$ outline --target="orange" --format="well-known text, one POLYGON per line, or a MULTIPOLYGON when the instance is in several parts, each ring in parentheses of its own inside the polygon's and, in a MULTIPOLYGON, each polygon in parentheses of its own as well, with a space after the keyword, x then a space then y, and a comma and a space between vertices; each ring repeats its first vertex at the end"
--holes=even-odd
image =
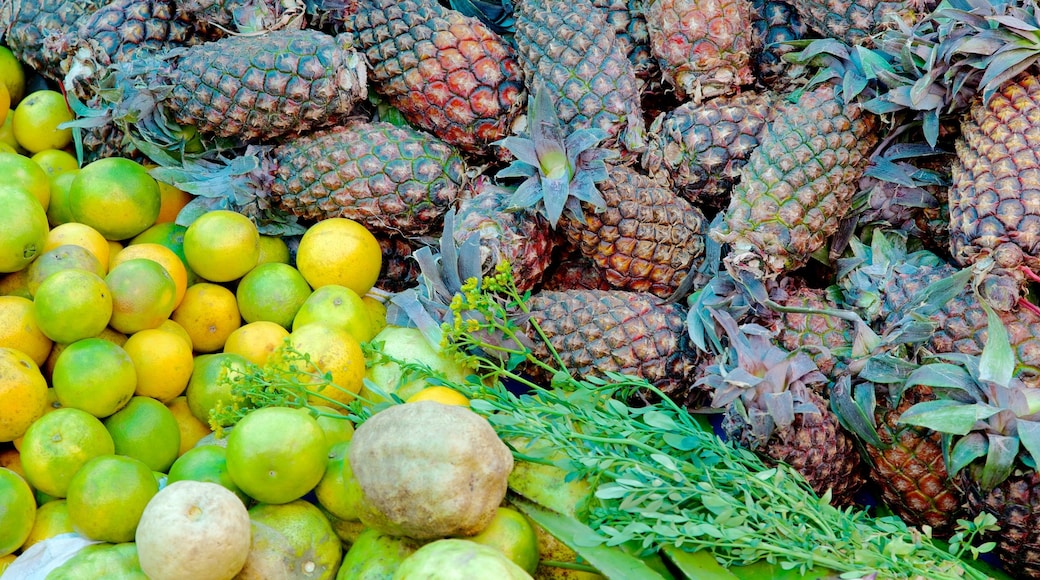
POLYGON ((178 456, 180 445, 179 427, 174 415, 164 404, 153 398, 141 396, 135 396, 121 409, 104 420, 105 427, 113 437, 116 454, 132 457, 141 461, 153 471, 166 472, 178 456))
POLYGON ((46 251, 30 264, 28 268, 28 289, 34 296, 42 282, 55 273, 70 269, 77 269, 91 272, 101 277, 105 276, 106 272, 97 257, 87 249, 81 246, 69 244, 65 244, 46 251))
POLYGON ((296 256, 296 266, 307 281, 315 289, 330 284, 338 284, 352 289, 360 296, 366 294, 377 280, 382 264, 382 251, 375 236, 359 223, 346 218, 329 218, 311 227, 302 236, 296 256))
MULTIPOLYGON (((0 213, 3 217, 4 225, 0 230, 0 273, 15 272, 24 268, 42 252, 48 231, 47 217, 43 207, 25 188, 9 187, 0 187, 0 213)), ((20 157, 9 154, 0 154, 0 175, 4 172, 3 159, 9 157, 20 157)))
POLYGON ((181 303, 172 313, 171 319, 183 327, 190 337, 196 352, 209 353, 222 349, 229 335, 241 325, 241 319, 235 295, 225 287, 205 282, 189 286, 181 303))
POLYGON ((123 333, 130 334, 146 329, 156 328, 173 313, 176 299, 176 285, 173 279, 163 266, 152 260, 139 258, 126 261, 121 260, 109 273, 105 281, 111 292, 113 303, 113 313, 109 323, 111 327, 123 333))
POLYGON ((6 84, 0 81, 0 123, 6 121, 11 107, 11 96, 6 84))
POLYGON ((231 384, 226 378, 228 373, 244 373, 249 363, 240 355, 229 353, 215 353, 217 354, 201 355, 196 357, 194 370, 186 391, 187 403, 192 415, 202 423, 210 424, 210 412, 224 404, 230 404, 231 398, 231 384))
POLYGON ((386 315, 388 310, 383 302, 369 295, 364 295, 362 299, 369 311, 374 332, 373 336, 383 330, 387 325, 386 315))
POLYGON ((246 494, 260 502, 275 504, 288 503, 301 497, 315 487, 324 474, 327 462, 328 445, 320 425, 306 410, 281 407, 266 407, 251 412, 238 422, 229 434, 226 452, 228 470, 233 480, 246 494))
POLYGON ((26 433, 22 445, 22 463, 27 479, 34 488, 55 497, 64 498, 67 494, 69 481, 87 461, 98 456, 114 453, 114 441, 99 419, 84 411, 72 408, 60 408, 46 414, 33 424, 26 433))
POLYGON ((184 251, 190 268, 204 279, 213 282, 228 282, 242 277, 257 265, 259 257, 259 234, 255 225, 250 219, 233 211, 218 210, 205 213, 194 221, 187 229, 184 236, 184 251))
POLYGON ((69 269, 55 273, 42 282, 34 294, 38 324, 43 332, 53 341, 66 344, 97 335, 106 328, 112 316, 113 306, 112 295, 103 279, 92 272, 78 269, 69 269))
POLYGON ((48 208, 51 194, 51 186, 50 177, 43 168, 29 158, 22 155, 3 153, 0 156, 0 175, 10 176, 11 180, 5 179, 2 187, 21 187, 33 195, 38 201, 45 211, 48 208))
POLYGON ((152 473, 144 463, 134 458, 116 455, 103 455, 89 460, 70 481, 67 499, 67 505, 71 522, 76 532, 90 539, 113 543, 133 541, 138 523, 147 503, 158 491, 158 485, 152 473))
POLYGON ((38 367, 29 356, 20 351, 0 346, 0 442, 11 441, 22 436, 31 425, 44 414, 47 403, 47 384, 38 367))
POLYGON ((6 468, 14 471, 24 478, 25 475, 21 460, 20 452, 17 448, 5 447, 0 446, 0 467, 6 468))
POLYGON ((80 409, 100 418, 111 415, 128 403, 135 391, 137 378, 132 360, 122 347, 101 338, 87 338, 68 345, 59 356, 54 367, 52 381, 58 400, 62 406, 80 409))
POLYGON ((71 185, 79 170, 52 175, 50 178, 50 196, 48 205, 46 209, 49 224, 53 227, 62 224, 74 221, 69 208, 68 195, 71 185))
POLYGON ((194 367, 194 361, 191 346, 182 338, 171 332, 157 328, 142 330, 131 335, 123 346, 133 362, 137 377, 136 395, 151 397, 165 403, 182 394, 186 388, 194 367))
POLYGON ((281 575, 281 570, 304 570, 307 577, 330 580, 334 578, 342 560, 343 547, 330 522, 320 509, 307 501, 300 500, 280 505, 258 504, 249 509, 252 535, 248 558, 240 573, 240 578, 274 578, 281 575))
POLYGON ((169 470, 168 484, 183 480, 200 481, 218 484, 232 492, 247 505, 250 501, 249 497, 235 484, 227 470, 226 450, 223 446, 215 445, 202 445, 188 450, 175 461, 169 470))
POLYGON ((328 454, 329 458, 325 473, 315 489, 315 496, 321 506, 334 516, 340 519, 348 521, 359 521, 363 503, 363 492, 354 474, 349 459, 350 441, 338 443, 332 446, 328 454))
POLYGON ((512 561, 530 574, 534 573, 540 558, 537 535, 534 527, 528 519, 521 513, 511 508, 499 507, 491 522, 485 529, 475 536, 465 539, 487 545, 500 551, 512 561))
POLYGON ((254 364, 261 365, 265 364, 272 354, 284 341, 289 335, 289 331, 277 323, 266 321, 257 321, 242 326, 230 334, 222 350, 226 353, 235 353, 241 355, 254 364))
POLYGON ((160 192, 161 201, 159 214, 155 223, 168 223, 175 222, 180 211, 193 199, 192 195, 172 185, 158 181, 160 192))
POLYGON ((61 534, 74 532, 67 508, 67 502, 63 499, 57 499, 40 505, 36 513, 35 522, 29 536, 21 548, 23 552, 33 545, 47 539, 61 534))
POLYGON ((170 319, 166 319, 158 328, 158 329, 172 334, 183 340, 187 344, 190 349, 193 349, 191 338, 185 329, 178 323, 170 319))
POLYGON ((78 170, 79 164, 76 157, 64 150, 58 149, 48 149, 34 153, 30 159, 39 165, 50 178, 61 173, 78 170))
POLYGON ((121 251, 111 264, 112 268, 123 262, 141 258, 151 260, 161 265, 173 279, 176 288, 175 307, 180 304, 188 285, 188 273, 183 263, 172 249, 157 243, 142 243, 138 244, 131 244, 121 251))
MULTIPOLYGON (((45 376, 50 380, 53 375, 53 370, 57 359, 63 351, 69 345, 65 343, 55 343, 45 363, 42 368, 45 376)), ((122 347, 127 340, 127 336, 109 327, 107 327, 92 338, 100 338, 111 342, 122 347)))
POLYGON ((24 268, 20 271, 4 274, 0 274, 0 296, 17 296, 32 299, 32 295, 28 289, 28 269, 24 268))
POLYGON ((5 46, 0 46, 0 83, 4 83, 9 93, 11 106, 16 106, 21 100, 25 93, 26 78, 24 69, 20 63, 9 48, 5 46))
POLYGON ((0 556, 5 556, 12 553, 21 547, 29 536, 32 530, 36 516, 37 506, 32 490, 23 478, 15 472, 5 468, 0 468, 0 521, 4 522, 0 529, 0 556))
POLYGON ((310 408, 313 416, 317 412, 315 418, 324 431, 328 443, 330 447, 338 443, 351 440, 355 430, 352 422, 338 410, 332 407, 321 405, 312 405, 310 408))
POLYGON ((242 317, 246 322, 267 321, 275 322, 287 329, 293 325, 294 318, 311 293, 311 288, 301 274, 294 267, 281 263, 269 263, 256 266, 237 283, 236 298, 242 317))
POLYGON ((53 227, 48 233, 44 247, 45 252, 60 246, 69 244, 83 247, 95 256, 103 269, 103 273, 107 273, 109 269, 109 256, 110 250, 107 240, 96 230, 87 225, 72 222, 59 224, 53 227))
POLYGON ((126 240, 139 234, 155 223, 161 204, 161 198, 158 185, 143 166, 129 159, 113 157, 100 159, 85 166, 78 172, 70 187, 68 198, 70 213, 75 221, 89 225, 98 231, 108 240, 126 240))
POLYGON ((428 386, 406 399, 406 403, 425 401, 432 401, 447 405, 469 406, 470 402, 466 396, 453 389, 442 386, 428 386))
POLYGON ((178 451, 178 456, 182 456, 196 445, 200 439, 211 433, 209 425, 200 421, 191 413, 186 396, 182 395, 175 398, 167 404, 178 424, 180 435, 180 447, 178 451))
POLYGON ((15 349, 27 355, 38 367, 44 364, 51 350, 53 343, 40 329, 36 319, 35 306, 31 300, 17 296, 0 296, 0 346, 15 349))
POLYGON ((259 243, 260 253, 258 260, 258 265, 274 262, 288 264, 290 263, 290 252, 288 246, 284 240, 280 237, 275 236, 261 235, 259 243))
POLYGON ((185 267, 188 277, 187 285, 192 285, 198 281, 198 276, 188 266, 184 250, 183 240, 187 227, 172 223, 157 223, 131 240, 129 245, 134 245, 146 243, 154 243, 164 246, 174 252, 185 267))
POLYGON ((0 124, 0 143, 6 145, 5 151, 12 149, 19 154, 24 151, 18 144, 13 132, 13 115, 9 114, 2 124, 0 124))
POLYGON ((292 327, 294 331, 308 324, 317 323, 329 325, 346 331, 359 342, 369 341, 375 334, 369 310, 359 295, 353 290, 344 286, 332 284, 320 287, 313 292, 302 305, 293 321, 292 327))
POLYGON ((51 90, 39 90, 28 94, 16 107, 13 114, 13 129, 15 137, 20 146, 33 153, 48 149, 62 149, 72 143, 72 129, 58 129, 59 125, 73 120, 74 116, 67 104, 64 96, 59 92, 51 90))
POLYGON ((315 378, 300 375, 298 379, 304 384, 309 384, 311 393, 308 403, 318 405, 348 404, 361 389, 365 373, 365 362, 360 343, 344 330, 320 324, 310 324, 297 329, 290 333, 288 344, 280 347, 273 353, 267 365, 285 369, 291 364, 288 351, 290 347, 300 353, 308 355, 315 369, 305 369, 312 373, 330 373, 333 385, 324 385, 315 378))

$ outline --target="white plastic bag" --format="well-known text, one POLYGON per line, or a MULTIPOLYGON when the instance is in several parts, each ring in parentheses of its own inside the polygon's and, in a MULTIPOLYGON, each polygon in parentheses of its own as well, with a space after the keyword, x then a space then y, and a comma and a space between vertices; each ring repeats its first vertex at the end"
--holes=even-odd
POLYGON ((101 542, 88 539, 75 533, 65 533, 47 539, 35 544, 16 558, 0 576, 0 580, 45 580, 49 573, 69 560, 81 550, 87 546, 101 542))

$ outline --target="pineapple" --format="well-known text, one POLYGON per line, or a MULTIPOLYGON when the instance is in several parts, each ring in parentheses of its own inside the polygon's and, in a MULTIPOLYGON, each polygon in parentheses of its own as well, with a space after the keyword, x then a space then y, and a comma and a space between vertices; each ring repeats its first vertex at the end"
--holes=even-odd
POLYGON ((641 0, 592 0, 593 5, 605 11, 608 22, 615 32, 616 38, 624 53, 632 63, 636 77, 650 82, 660 72, 650 49, 648 28, 641 0))
POLYGON ((197 23, 200 33, 212 40, 234 33, 243 34, 284 29, 300 29, 303 24, 306 5, 304 0, 177 0, 177 11, 182 18, 197 23))
POLYGON ((914 404, 935 400, 931 388, 921 385, 905 390, 901 384, 884 384, 858 383, 858 388, 874 390, 874 394, 856 400, 852 398, 847 381, 832 390, 832 407, 844 426, 862 440, 868 459, 868 478, 878 486, 885 504, 909 525, 920 527, 930 525, 934 537, 946 538, 953 534, 957 519, 964 516, 962 490, 949 475, 943 455, 941 433, 932 430, 899 423, 899 417, 914 404))
POLYGON ((102 94, 109 102, 102 111, 95 111, 87 116, 111 116, 124 130, 131 129, 142 139, 175 150, 182 145, 184 128, 221 138, 252 140, 298 135, 314 129, 347 120, 357 103, 367 95, 365 68, 362 56, 343 45, 343 40, 313 30, 298 30, 255 36, 235 36, 154 57, 117 65, 112 72, 115 89, 102 94))
POLYGON ((587 0, 519 0, 515 7, 517 56, 523 72, 524 81, 531 95, 543 89, 551 96, 555 109, 568 132, 589 128, 605 130, 611 141, 616 140, 629 151, 638 152, 645 146, 645 126, 640 100, 639 87, 632 62, 628 60, 604 11, 587 0))
POLYGON ((652 49, 667 82, 674 88, 676 95, 681 101, 701 99, 734 92, 740 87, 753 81, 749 59, 752 44, 751 5, 748 0, 646 0, 645 12, 652 49))
POLYGON ((792 50, 791 46, 784 43, 804 38, 808 33, 808 28, 791 5, 783 0, 751 0, 752 8, 752 44, 753 48, 752 69, 758 81, 767 86, 776 86, 784 75, 783 55, 792 50))
POLYGON ((61 81, 64 73, 59 64, 65 55, 49 50, 45 50, 45 41, 53 34, 70 31, 79 18, 87 16, 109 3, 103 0, 6 0, 0 3, 0 30, 5 31, 4 40, 19 61, 28 65, 45 77, 54 81, 61 81))
POLYGON ((555 248, 558 243, 558 235, 550 226, 544 216, 529 210, 508 211, 511 192, 494 185, 485 176, 478 176, 463 191, 458 205, 454 236, 460 244, 472 234, 476 234, 480 240, 482 261, 491 265, 501 262, 510 263, 515 284, 520 291, 531 290, 540 283, 546 270, 552 262, 555 248))
POLYGON ((480 21, 443 7, 434 0, 363 0, 357 11, 346 16, 342 24, 348 44, 363 52, 371 66, 370 73, 374 88, 399 110, 409 122, 468 153, 485 154, 491 143, 509 134, 514 120, 521 111, 524 97, 518 64, 512 48, 480 21))
POLYGON ((607 279, 604 272, 596 266, 594 262, 577 251, 572 249, 553 263, 546 273, 541 288, 545 290, 561 291, 572 290, 610 290, 614 288, 607 279))
POLYGON ((464 180, 464 162, 457 151, 431 135, 405 127, 397 127, 387 123, 356 120, 345 125, 287 140, 274 147, 260 148, 221 164, 192 161, 153 171, 157 178, 199 196, 181 214, 187 222, 196 211, 219 208, 236 210, 254 219, 264 232, 278 233, 287 230, 300 230, 296 219, 319 220, 331 217, 346 217, 359 222, 376 233, 420 236, 436 230, 449 207, 457 199, 464 180))
POLYGON ((699 267, 704 253, 705 218, 700 211, 659 183, 623 165, 606 165, 601 157, 607 153, 592 147, 604 132, 594 129, 580 130, 564 138, 563 128, 544 92, 538 92, 530 108, 530 138, 511 137, 501 142, 520 159, 498 173, 498 177, 527 177, 515 192, 513 203, 519 208, 540 208, 553 228, 559 226, 567 240, 605 272, 607 280, 616 287, 666 297, 677 289, 685 276, 699 267), (596 189, 595 182, 602 182, 602 192, 596 189), (586 214, 583 204, 593 211, 586 214))
POLYGON ((714 390, 711 406, 724 410, 722 428, 727 437, 771 460, 788 463, 803 475, 817 493, 823 494, 829 491, 835 504, 847 506, 864 481, 860 458, 853 441, 828 409, 828 403, 815 389, 822 390, 828 381, 804 353, 791 353, 771 342, 770 333, 763 327, 752 324, 738 328, 736 320, 720 311, 717 318, 729 338, 730 349, 696 381, 696 386, 706 385, 714 390))
POLYGON ((802 311, 769 311, 758 318, 758 323, 775 331, 778 345, 791 352, 801 351, 806 353, 817 367, 819 371, 832 380, 836 380, 846 369, 851 359, 855 332, 854 325, 848 321, 825 313, 840 308, 828 295, 826 291, 807 286, 804 280, 790 276, 780 279, 770 291, 770 298, 784 308, 794 308, 802 311))
POLYGON ((851 45, 862 44, 870 41, 872 36, 884 30, 884 26, 894 17, 911 22, 928 13, 940 2, 933 0, 846 0, 840 2, 829 0, 790 0, 802 20, 812 29, 820 32, 824 37, 837 38, 851 45))
POLYGON ((379 233, 375 235, 380 246, 383 259, 379 276, 375 285, 379 289, 388 292, 400 292, 408 288, 415 286, 420 272, 418 265, 412 257, 414 251, 424 246, 422 242, 399 235, 379 233))
POLYGON ((759 144, 760 137, 773 116, 773 108, 768 97, 760 93, 748 92, 733 96, 722 96, 699 103, 689 102, 657 117, 650 129, 647 149, 641 157, 641 166, 654 176, 665 175, 674 189, 690 202, 703 206, 714 213, 728 206, 731 187, 750 154, 759 144))
POLYGON ((804 265, 837 229, 841 220, 850 209, 857 182, 865 169, 871 151, 877 141, 877 117, 863 110, 854 100, 857 95, 843 94, 839 82, 827 82, 805 91, 795 101, 781 103, 745 166, 741 170, 722 224, 710 232, 714 240, 731 245, 731 251, 725 258, 726 268, 738 279, 769 279, 804 265))
MULTIPOLYGON (((1008 573, 1018 578, 1040 578, 1040 476, 1035 469, 1040 452, 1040 391, 1026 386, 1014 375, 1014 370, 1004 357, 991 353, 1011 349, 1004 332, 992 332, 983 355, 939 360, 914 371, 905 382, 907 388, 922 384, 933 385, 938 400, 917 403, 900 415, 899 423, 932 429, 945 434, 944 453, 950 460, 948 470, 965 491, 970 519, 986 512, 996 518, 1001 530, 991 538, 996 542, 996 553, 1008 573), (942 376, 950 387, 942 388, 935 381, 942 376)), ((998 325, 1000 320, 991 312, 991 321, 998 325)))

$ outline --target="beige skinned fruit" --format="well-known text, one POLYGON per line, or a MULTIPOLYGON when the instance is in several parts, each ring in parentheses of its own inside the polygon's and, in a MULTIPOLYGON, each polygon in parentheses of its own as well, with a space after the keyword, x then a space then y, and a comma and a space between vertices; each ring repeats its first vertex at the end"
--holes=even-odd
POLYGON ((233 493, 215 483, 184 480, 170 484, 153 497, 146 507, 136 531, 136 541, 142 570, 153 580, 230 580, 241 570, 249 554, 251 533, 249 515, 242 501, 233 493))
POLYGON ((360 518, 363 523, 386 533, 422 540, 455 536, 473 536, 488 526, 505 496, 508 477, 513 465, 512 454, 487 421, 466 407, 424 401, 392 406, 377 413, 357 428, 350 445, 349 461, 364 497, 360 518))

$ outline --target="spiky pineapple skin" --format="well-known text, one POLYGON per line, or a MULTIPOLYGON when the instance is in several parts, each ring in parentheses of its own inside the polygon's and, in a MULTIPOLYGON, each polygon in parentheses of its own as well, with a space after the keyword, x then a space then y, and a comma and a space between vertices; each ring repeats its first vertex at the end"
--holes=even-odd
POLYGON ((866 166, 869 154, 877 140, 875 129, 877 118, 853 103, 845 103, 832 83, 819 85, 801 95, 796 102, 780 103, 775 117, 764 132, 759 146, 750 155, 733 190, 730 204, 720 227, 712 230, 712 237, 718 242, 731 244, 733 251, 726 257, 726 267, 732 271, 748 269, 763 277, 772 277, 801 266, 837 229, 841 220, 850 208, 856 185, 866 166))
POLYGON ((701 103, 689 102, 657 117, 650 127, 647 150, 641 156, 641 164, 650 174, 666 176, 675 190, 688 200, 717 211, 727 207, 732 185, 751 152, 758 147, 761 134, 771 118, 773 109, 767 96, 759 93, 749 92, 734 96, 721 96, 701 103))
POLYGON ((1001 530, 989 538, 997 543, 995 551, 1007 573, 1017 578, 1040 578, 1040 474, 1031 470, 1027 473, 1016 471, 1002 483, 987 492, 967 476, 962 476, 960 480, 965 489, 969 514, 973 516, 985 512, 996 517, 1001 530))
POLYGON ((121 62, 174 47, 196 43, 194 27, 187 21, 176 16, 173 2, 169 0, 115 0, 86 17, 80 18, 76 23, 76 34, 81 39, 89 39, 102 49, 110 62, 121 62))
POLYGON ((946 538, 953 534, 958 518, 963 516, 963 494, 961 489, 948 475, 943 457, 940 434, 927 429, 898 423, 900 416, 913 404, 933 398, 928 387, 916 387, 903 395, 899 405, 893 408, 886 400, 879 399, 880 404, 874 412, 878 435, 886 447, 865 446, 869 459, 869 477, 879 488, 885 504, 910 525, 919 527, 926 525, 930 526, 934 537, 946 538))
POLYGON ((511 265, 514 283, 521 292, 531 290, 541 282, 546 271, 553 261, 554 250, 560 238, 541 214, 529 210, 509 211, 511 194, 507 191, 490 185, 486 178, 478 177, 463 190, 456 214, 454 238, 460 244, 471 235, 477 235, 481 246, 481 259, 484 264, 493 264, 506 261, 511 265))
MULTIPOLYGON (((786 350, 805 352, 813 361, 821 372, 833 380, 837 378, 846 368, 850 359, 854 335, 852 324, 842 319, 819 312, 810 313, 794 312, 770 312, 766 315, 768 319, 764 325, 776 331, 776 342, 786 350)), ((770 290, 770 297, 782 306, 820 310, 840 308, 826 294, 824 290, 808 287, 802 279, 786 277, 779 280, 775 288, 770 290)))
POLYGON ((806 389, 807 401, 816 406, 821 412, 796 414, 794 422, 789 426, 775 430, 766 441, 760 441, 753 435, 749 423, 731 406, 723 416, 722 429, 728 438, 773 460, 786 463, 803 475, 817 493, 822 494, 829 490, 832 494, 832 502, 837 505, 848 505, 865 482, 859 453, 852 439, 841 427, 838 421, 828 409, 827 401, 812 390, 806 389))
POLYGON ((666 81, 671 84, 680 100, 695 100, 734 92, 740 86, 753 82, 749 60, 752 43, 751 22, 751 6, 749 0, 651 0, 646 3, 645 11, 652 50, 657 59, 666 81))
POLYGON ((706 219, 701 211, 660 183, 626 166, 612 165, 607 168, 607 179, 599 185, 606 204, 604 212, 586 214, 584 222, 567 215, 559 222, 566 239, 603 270, 608 281, 619 289, 653 293, 662 297, 670 295, 688 274, 699 266, 704 254, 706 219))
POLYGON ((573 290, 610 290, 614 288, 607 279, 604 272, 589 258, 576 251, 572 251, 556 260, 545 275, 541 289, 546 290, 560 291, 573 290))
POLYGON ((365 68, 362 57, 338 39, 317 31, 300 30, 260 36, 235 36, 189 48, 160 74, 173 88, 164 105, 176 122, 216 136, 253 140, 295 135, 346 120, 357 102, 367 95, 365 68))
POLYGON ((637 78, 644 79, 649 79, 659 72, 656 61, 652 54, 649 43, 649 34, 645 17, 643 13, 642 4, 639 0, 591 0, 593 5, 605 11, 608 22, 614 30, 618 42, 624 52, 632 63, 637 78))
POLYGON ((381 269, 375 285, 379 289, 389 292, 400 292, 417 284, 421 273, 418 263, 412 256, 413 252, 424 245, 420 241, 415 241, 403 236, 394 234, 376 233, 375 236, 381 248, 382 258, 381 269))
MULTIPOLYGON (((1003 84, 986 104, 977 99, 961 124, 961 136, 956 143, 957 158, 952 167, 953 184, 949 192, 951 253, 957 264, 968 266, 985 257, 993 257, 1001 276, 1007 277, 1020 287, 1026 283, 1018 268, 1025 266, 1034 270, 1040 269, 1040 140, 1036 129, 1040 122, 1040 78, 1032 74, 1024 73, 1003 84)), ((1011 296, 989 296, 995 306, 1007 311, 1016 304, 1018 293, 1013 291, 1011 296)))
POLYGON ((802 39, 808 34, 808 28, 796 11, 789 3, 781 0, 751 0, 752 8, 752 42, 753 50, 752 69, 758 81, 768 87, 777 84, 784 73, 785 68, 782 56, 793 49, 784 42, 802 39))
POLYGON ((628 59, 603 11, 586 0, 523 0, 515 4, 517 53, 525 84, 532 94, 543 86, 554 100, 555 109, 568 132, 582 128, 597 127, 607 131, 609 137, 616 138, 630 150, 639 150, 644 146, 645 128, 640 101, 639 86, 632 63, 628 59))
POLYGON ((458 151, 429 134, 406 127, 397 127, 386 123, 357 121, 346 125, 312 133, 283 143, 268 153, 266 162, 269 166, 271 200, 276 206, 303 218, 317 220, 333 217, 347 217, 377 231, 411 236, 428 234, 438 229, 448 208, 457 199, 464 180, 465 165, 458 151))
POLYGON ((102 0, 22 0, 0 3, 0 29, 5 30, 4 41, 18 60, 28 65, 47 78, 54 81, 60 81, 63 75, 60 65, 63 55, 44 49, 47 38, 57 32, 70 32, 77 20, 92 13, 108 3, 102 0))
POLYGON ((794 6, 803 21, 811 28, 821 33, 826 37, 838 38, 851 45, 864 43, 885 24, 890 16, 898 16, 907 22, 913 23, 916 19, 915 14, 926 14, 938 3, 934 0, 906 0, 898 1, 876 0, 844 0, 840 2, 824 0, 790 0, 790 4, 794 6))
MULTIPOLYGON (((576 376, 604 376, 604 372, 617 372, 640 377, 665 390, 687 386, 696 361, 696 354, 689 341, 685 326, 686 313, 679 305, 667 304, 651 294, 616 290, 570 290, 561 292, 541 291, 531 296, 528 303, 532 318, 541 328, 569 371, 576 376)), ((550 360, 548 350, 536 339, 535 355, 543 360, 550 360)))
POLYGON ((414 125, 469 153, 487 153, 491 143, 509 134, 514 120, 522 109, 524 94, 519 68, 513 48, 478 20, 442 6, 433 0, 364 0, 358 10, 345 18, 343 24, 348 41, 365 53, 371 66, 370 75, 374 87, 414 125))

